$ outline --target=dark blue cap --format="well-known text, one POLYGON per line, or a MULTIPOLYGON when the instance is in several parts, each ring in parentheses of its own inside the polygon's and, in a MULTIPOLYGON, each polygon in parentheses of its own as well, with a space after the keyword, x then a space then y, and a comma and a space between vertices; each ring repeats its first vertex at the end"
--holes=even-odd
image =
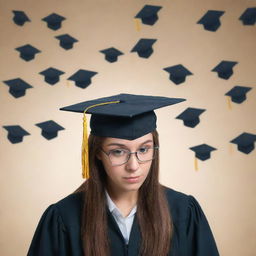
POLYGON ((48 28, 49 28, 53 30, 59 30, 57 29, 61 28, 61 22, 66 19, 66 18, 62 16, 55 13, 53 13, 49 15, 42 19, 43 21, 47 22, 47 24, 48 28))
POLYGON ((233 73, 233 67, 239 62, 229 61, 221 61, 215 68, 210 71, 216 72, 218 73, 218 77, 228 80, 226 79, 229 79, 233 73))
POLYGON ((143 58, 149 58, 153 52, 153 50, 152 45, 158 40, 156 39, 140 39, 137 43, 133 48, 131 51, 132 52, 137 52, 138 55, 143 58))
POLYGON ((178 119, 183 120, 184 125, 188 127, 194 128, 200 121, 199 117, 205 110, 206 109, 191 108, 189 107, 179 115, 175 118, 178 119))
POLYGON ((84 88, 88 87, 91 83, 91 79, 95 74, 96 76, 97 72, 86 70, 81 69, 79 70, 67 79, 70 80, 75 81, 75 85, 79 87, 84 89, 84 88))
POLYGON ((13 79, 4 81, 5 84, 9 86, 9 92, 13 97, 18 98, 24 96, 26 92, 26 89, 32 88, 32 86, 31 85, 27 83, 23 80, 19 78, 15 78, 17 79, 13 79))
POLYGON ((14 144, 17 143, 18 143, 23 141, 23 137, 27 135, 31 135, 29 133, 20 126, 18 125, 12 125, 8 126, 3 126, 3 128, 4 128, 8 131, 8 135, 7 137, 10 142, 14 144))
POLYGON ((63 130, 64 130, 64 128, 52 120, 51 120, 40 123, 36 124, 36 126, 40 127, 42 129, 41 134, 42 136, 48 140, 52 139, 58 136, 58 131, 63 130))
POLYGON ((157 16, 158 11, 162 8, 161 6, 147 5, 145 5, 141 10, 135 17, 135 18, 139 18, 141 19, 143 24, 150 25, 154 25, 155 23, 158 19, 158 14, 157 16))
POLYGON ((51 85, 53 85, 57 83, 58 81, 59 83, 59 76, 65 73, 65 72, 59 70, 51 67, 39 73, 40 74, 44 76, 44 78, 45 82, 46 82, 51 85))
POLYGON ((246 99, 246 93, 252 89, 251 87, 234 86, 231 90, 226 93, 225 95, 230 96, 231 96, 231 100, 236 103, 240 103, 239 104, 245 101, 246 99))
POLYGON ((255 147, 254 144, 256 140, 256 135, 254 134, 244 132, 237 137, 231 141, 229 142, 236 144, 237 144, 238 148, 238 152, 239 151, 243 153, 248 154, 252 151, 253 151, 255 147))
POLYGON ((206 144, 202 144, 197 146, 191 147, 190 148, 191 150, 195 152, 196 159, 197 158, 201 160, 204 161, 210 158, 211 156, 211 151, 213 151, 217 149, 206 144))
POLYGON ((67 34, 62 34, 64 35, 56 36, 56 38, 60 41, 59 44, 60 46, 66 50, 73 48, 73 44, 76 42, 78 42, 78 40, 67 34))
POLYGON ((256 22, 256 7, 251 7, 253 8, 247 8, 244 12, 240 17, 239 20, 241 20, 244 26, 245 25, 254 25, 256 22))
POLYGON ((222 11, 208 10, 204 16, 197 22, 197 24, 201 24, 203 25, 205 30, 211 31, 215 31, 219 28, 221 24, 220 22, 220 18, 224 13, 224 11, 222 11))
POLYGON ((105 54, 105 58, 107 61, 112 63, 117 61, 118 57, 118 56, 123 55, 123 53, 117 49, 113 47, 109 48, 99 51, 104 54, 105 54))
POLYGON ((21 11, 13 10, 14 15, 13 20, 16 25, 23 26, 25 22, 30 22, 30 20, 27 15, 26 15, 24 11, 21 11))
POLYGON ((41 52, 41 51, 34 47, 29 44, 16 48, 16 50, 20 52, 20 58, 26 61, 30 61, 30 60, 34 59, 35 55, 36 54, 41 52))

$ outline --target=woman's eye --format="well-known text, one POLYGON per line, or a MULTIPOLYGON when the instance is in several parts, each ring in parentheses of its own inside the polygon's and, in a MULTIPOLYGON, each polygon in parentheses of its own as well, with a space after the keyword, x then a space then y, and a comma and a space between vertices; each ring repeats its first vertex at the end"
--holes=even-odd
POLYGON ((150 147, 143 147, 138 150, 138 151, 140 154, 144 154, 148 152, 149 148, 150 147))
POLYGON ((116 157, 125 155, 125 150, 119 149, 113 149, 115 150, 111 150, 110 153, 112 156, 116 156, 116 157))

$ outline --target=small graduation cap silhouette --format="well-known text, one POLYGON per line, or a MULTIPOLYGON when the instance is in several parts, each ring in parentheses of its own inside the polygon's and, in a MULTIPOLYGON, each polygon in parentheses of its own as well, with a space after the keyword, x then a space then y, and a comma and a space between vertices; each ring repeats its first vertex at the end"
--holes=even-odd
POLYGON ((137 52, 138 55, 143 58, 149 58, 153 52, 153 50, 152 45, 158 40, 156 39, 140 39, 137 43, 133 48, 131 51, 132 52, 137 52))
POLYGON ((34 47, 29 44, 16 48, 16 50, 20 52, 20 58, 26 61, 29 61, 35 58, 35 54, 40 53, 41 51, 34 47))
POLYGON ((256 22, 256 7, 251 7, 253 8, 247 8, 244 12, 239 18, 239 20, 241 20, 244 26, 245 25, 254 25, 256 22))
POLYGON ((158 11, 162 8, 161 6, 147 5, 145 5, 139 12, 135 17, 135 18, 139 18, 141 19, 143 24, 150 25, 154 25, 158 19, 158 14, 157 16, 158 11))
POLYGON ((61 28, 61 25, 62 21, 66 19, 66 18, 62 16, 55 13, 53 13, 49 15, 42 19, 44 21, 47 23, 47 27, 53 30, 57 30, 61 28))
POLYGON ((59 44, 60 46, 66 50, 68 50, 72 48, 73 48, 73 44, 79 41, 68 34, 64 34, 62 35, 57 36, 54 38, 56 38, 60 41, 59 44))
POLYGON ((230 96, 232 101, 236 103, 240 103, 239 104, 245 101, 246 99, 246 93, 252 89, 251 87, 235 86, 232 89, 226 93, 225 95, 230 96))
POLYGON ((218 77, 228 80, 226 79, 229 79, 233 73, 233 67, 239 62, 229 61, 221 61, 215 68, 210 71, 216 72, 218 73, 218 77))
POLYGON ((50 140, 58 136, 58 131, 63 130, 64 130, 64 128, 52 120, 51 120, 40 123, 39 123, 35 125, 42 129, 41 134, 42 136, 48 140, 50 140))
POLYGON ((4 81, 5 84, 9 86, 9 92, 13 97, 18 98, 24 96, 26 92, 26 89, 32 88, 32 86, 27 83, 23 80, 19 78, 15 78, 17 79, 13 79, 4 81))
POLYGON ((252 151, 254 150, 255 146, 254 147, 254 143, 256 140, 256 135, 254 134, 244 132, 234 139, 230 141, 231 143, 236 144, 237 144, 238 151, 242 152, 243 153, 248 154, 252 151))
POLYGON ((64 74, 65 72, 59 70, 51 67, 39 73, 40 74, 44 76, 44 78, 45 82, 46 82, 51 85, 53 85, 60 81, 59 80, 60 75, 64 74))
POLYGON ((20 11, 14 10, 12 11, 14 14, 13 20, 16 25, 22 26, 26 23, 24 22, 30 22, 30 20, 27 15, 26 15, 24 11, 20 11))
POLYGON ((176 65, 165 68, 163 70, 167 71, 170 74, 169 79, 177 85, 182 83, 185 82, 186 78, 186 76, 191 75, 193 75, 193 73, 192 73, 182 65, 180 64, 178 65, 176 65))
POLYGON ((184 125, 188 127, 194 128, 200 121, 199 116, 200 115, 205 111, 205 109, 191 108, 189 107, 179 115, 175 118, 178 119, 183 120, 184 125))
POLYGON ((23 141, 23 137, 30 134, 20 126, 18 125, 11 125, 9 126, 2 126, 8 131, 8 135, 7 137, 9 141, 13 144, 15 144, 23 141))
POLYGON ((123 55, 123 53, 117 49, 113 47, 109 48, 99 51, 104 54, 105 54, 105 58, 108 62, 112 63, 117 61, 118 57, 118 56, 123 55))
POLYGON ((198 24, 202 24, 204 27, 204 29, 210 31, 215 32, 221 25, 220 18, 224 13, 224 11, 222 11, 208 10, 204 16, 196 23, 198 24))
POLYGON ((86 70, 81 69, 79 70, 67 79, 70 80, 75 81, 75 85, 79 87, 84 89, 84 88, 88 87, 91 83, 91 78, 99 72, 97 72, 86 70))

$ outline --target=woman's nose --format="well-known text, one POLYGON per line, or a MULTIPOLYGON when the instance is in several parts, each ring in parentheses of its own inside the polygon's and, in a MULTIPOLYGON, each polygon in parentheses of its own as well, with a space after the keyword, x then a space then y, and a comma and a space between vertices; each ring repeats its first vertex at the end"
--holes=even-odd
POLYGON ((129 159, 126 165, 128 170, 132 170, 135 171, 139 168, 139 164, 138 160, 136 156, 136 154, 131 154, 129 159))

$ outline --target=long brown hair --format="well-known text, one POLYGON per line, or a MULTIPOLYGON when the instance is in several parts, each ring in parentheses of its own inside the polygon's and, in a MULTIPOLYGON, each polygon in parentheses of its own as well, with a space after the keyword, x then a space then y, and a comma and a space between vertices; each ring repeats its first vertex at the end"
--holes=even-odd
MULTIPOLYGON (((82 213, 82 218, 81 235, 84 255, 95 256, 111 256, 109 240, 107 233, 107 217, 105 191, 106 181, 106 173, 100 160, 96 157, 103 142, 104 138, 91 135, 89 137, 89 156, 90 178, 83 183, 75 192, 83 191, 84 195, 84 203, 82 213)), ((137 205, 137 218, 141 233, 142 238, 142 242, 139 255, 144 256, 165 256, 169 253, 173 230, 171 217, 164 191, 164 186, 159 183, 159 154, 157 150, 156 156, 152 161, 150 170, 146 179, 139 190, 137 205)), ((157 131, 152 131, 154 146, 159 146, 158 134, 157 131)))

